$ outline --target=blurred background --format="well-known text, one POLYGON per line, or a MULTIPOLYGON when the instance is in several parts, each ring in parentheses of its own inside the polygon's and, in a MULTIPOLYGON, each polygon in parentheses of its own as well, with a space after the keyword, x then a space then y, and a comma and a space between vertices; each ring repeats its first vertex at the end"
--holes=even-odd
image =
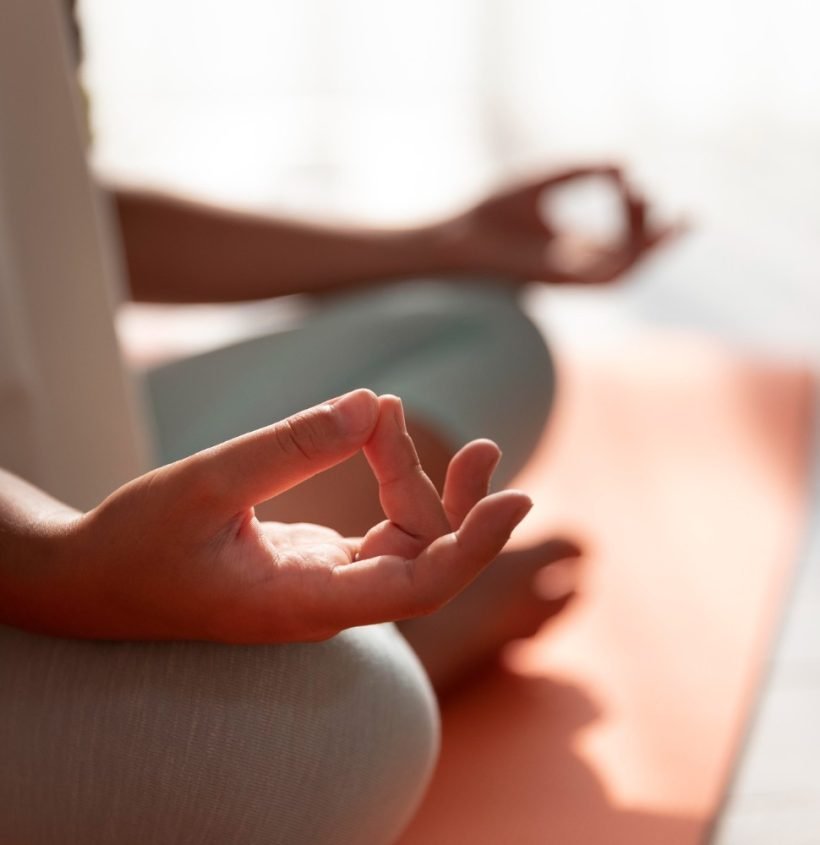
POLYGON ((693 0, 684 4, 637 0, 422 0, 401 4, 362 0, 235 0, 230 5, 209 0, 82 0, 79 8, 85 39, 84 83, 90 96, 96 166, 104 175, 184 189, 203 196, 281 210, 330 214, 356 220, 398 223, 451 209, 502 180, 552 164, 603 159, 626 163, 665 217, 682 216, 693 225, 691 235, 641 271, 635 283, 607 291, 549 293, 554 330, 615 327, 625 320, 646 319, 704 328, 766 352, 820 361, 820 166, 820 52, 815 50, 820 8, 804 0, 693 0))
MULTIPOLYGON (((94 166, 104 177, 170 188, 250 207, 394 225, 449 212, 491 187, 515 176, 569 163, 610 160, 625 164, 665 219, 686 219, 690 233, 639 268, 624 285, 599 290, 535 289, 529 293, 533 314, 561 343, 589 345, 642 323, 707 333, 755 355, 820 367, 820 6, 807 0, 693 0, 682 4, 649 0, 421 0, 391 4, 376 0, 141 0, 80 0, 84 45, 83 83, 89 96, 94 166)), ((820 533, 815 516, 781 651, 788 649, 803 674, 774 673, 718 839, 721 845, 815 842, 820 823, 817 713, 820 697, 820 533)), ((175 330, 197 346, 204 331, 210 341, 231 337, 230 309, 198 306, 196 321, 185 323, 175 314, 175 330)), ((604 216, 599 198, 578 192, 561 211, 590 225, 604 216)), ((157 306, 126 306, 120 321, 126 340, 163 311, 157 306)), ((814 471, 814 502, 820 501, 818 470, 814 471)))

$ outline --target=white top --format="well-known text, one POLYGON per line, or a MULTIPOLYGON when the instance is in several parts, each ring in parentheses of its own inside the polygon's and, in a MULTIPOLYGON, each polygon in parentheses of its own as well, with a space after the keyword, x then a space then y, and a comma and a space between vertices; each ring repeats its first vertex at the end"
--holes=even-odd
POLYGON ((120 358, 113 327, 113 306, 120 276, 111 225, 87 171, 78 93, 69 54, 64 10, 59 0, 3 0, 0 16, 0 464, 77 507, 89 507, 125 481, 144 471, 149 461, 142 414, 120 358))

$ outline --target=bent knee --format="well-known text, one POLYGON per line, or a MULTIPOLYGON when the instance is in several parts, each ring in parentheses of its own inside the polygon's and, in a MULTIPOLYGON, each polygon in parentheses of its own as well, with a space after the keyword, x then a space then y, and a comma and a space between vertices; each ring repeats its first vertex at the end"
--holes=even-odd
POLYGON ((444 432, 456 447, 475 437, 491 437, 502 449, 504 457, 495 477, 499 483, 507 483, 525 464, 539 442, 552 411, 556 389, 556 372, 553 359, 542 333, 526 313, 514 292, 496 284, 460 280, 410 283, 384 295, 394 297, 392 307, 419 326, 419 349, 372 386, 377 390, 386 387, 404 398, 409 415, 431 424, 437 430, 444 432))
POLYGON ((378 845, 393 841, 411 818, 431 775, 438 747, 438 713, 428 681, 410 649, 392 625, 346 630, 327 642, 237 649, 222 681, 222 689, 200 718, 212 723, 197 741, 210 744, 210 752, 202 762, 209 782, 208 793, 222 796, 223 805, 218 827, 189 840, 192 844, 236 841, 238 829, 247 845, 286 845, 309 842, 318 845, 378 845))
POLYGON ((305 697, 313 696, 317 703, 310 732, 293 749, 295 766, 312 784, 307 790, 313 818, 306 832, 304 814, 290 816, 294 836, 283 841, 327 843, 392 843, 411 818, 430 779, 438 751, 439 735, 438 711, 429 682, 406 642, 392 624, 347 630, 323 645, 325 652, 306 676, 305 697), (322 760, 320 770, 305 762, 302 749, 307 748, 314 761, 322 760))
POLYGON ((441 280, 405 284, 399 295, 408 311, 422 312, 430 326, 436 326, 443 341, 440 352, 446 356, 451 349, 457 357, 460 349, 469 350, 470 366, 481 372, 502 389, 512 373, 516 391, 523 390, 531 400, 537 399, 540 413, 546 417, 553 398, 555 386, 555 367, 544 336, 523 308, 519 297, 514 290, 489 281, 441 280))
POLYGON ((223 845, 227 842, 267 845, 310 842, 319 845, 375 845, 392 841, 410 819, 430 777, 438 745, 438 718, 430 686, 412 652, 391 625, 349 630, 321 644, 243 647, 196 643, 91 643, 51 640, 15 632, 3 642, 12 666, 13 689, 0 696, 0 722, 15 729, 0 730, 5 750, 0 767, 0 839, 41 845, 172 845, 223 845))

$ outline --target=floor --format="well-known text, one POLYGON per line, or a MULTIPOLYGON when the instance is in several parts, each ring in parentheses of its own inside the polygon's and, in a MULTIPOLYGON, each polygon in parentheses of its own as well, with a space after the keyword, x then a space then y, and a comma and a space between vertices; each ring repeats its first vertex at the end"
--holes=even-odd
MULTIPOLYGON (((765 122, 766 112, 750 108, 745 120, 714 121, 719 134, 709 137, 683 119, 671 133, 645 114, 637 137, 625 136, 624 149, 607 150, 635 169, 649 197, 661 199, 666 217, 681 213, 692 225, 693 233, 612 292, 537 290, 531 298, 535 314, 564 343, 590 344, 641 321, 705 332, 756 355, 786 357, 820 370, 820 175, 814 122, 765 122)), ((375 184, 380 201, 394 194, 404 203, 418 186, 383 180, 376 162, 362 159, 363 168, 335 174, 320 162, 315 174, 305 165, 302 136, 283 132, 267 98, 223 97, 231 114, 206 134, 188 112, 186 125, 172 96, 162 98, 158 89, 136 85, 151 108, 137 119, 129 80, 104 71, 106 55, 111 62, 136 45, 138 62, 146 39, 134 38, 134 25, 153 26, 151 15, 126 13, 128 4, 87 0, 80 4, 85 15, 87 46, 100 74, 96 91, 93 72, 87 81, 97 103, 105 98, 104 80, 112 79, 108 110, 102 109, 101 137, 106 137, 107 120, 121 123, 119 159, 140 162, 155 181, 188 173, 190 184, 267 203, 293 187, 293 199, 325 198, 329 181, 346 195, 367 197, 375 184), (160 165, 149 156, 154 138, 161 138, 162 156, 160 165), (296 166, 291 174, 283 151, 293 153, 296 166), (149 122, 152 115, 162 121, 161 134, 149 122), (104 35, 95 45, 95 21, 104 35), (118 15, 126 24, 111 29, 118 15), (243 136, 242 125, 256 127, 243 136)), ((807 845, 820 843, 820 722, 812 715, 820 711, 820 455, 813 471, 811 516, 803 556, 756 719, 713 845, 807 845)), ((174 319, 174 344, 195 350, 201 335, 228 341, 249 327, 262 332, 278 324, 279 316, 239 308, 214 314, 205 306, 187 322, 158 308, 151 319, 174 319)), ((412 160, 423 155, 431 133, 423 122, 411 121, 389 140, 391 146, 415 127, 422 134, 397 147, 412 160)), ((577 159, 579 148, 555 149, 549 133, 535 151, 535 160, 577 159)), ((139 313, 124 311, 119 328, 125 337, 146 337, 139 313)), ((218 101, 229 66, 207 61, 198 72, 216 74, 218 101)), ((465 168, 465 185, 474 185, 473 161, 458 148, 452 168, 465 168)), ((156 336, 135 353, 147 364, 158 349, 156 336)), ((194 99, 193 116, 210 112, 216 102, 194 99)), ((152 42, 152 49, 178 51, 174 40, 152 42)), ((186 93, 192 75, 186 61, 181 90, 186 93)), ((375 128, 390 125, 380 110, 375 128)), ((413 168, 406 169, 411 181, 420 183, 413 168)), ((163 357, 184 350, 162 348, 163 357)), ((442 193, 462 181, 441 184, 442 193)), ((799 68, 800 51, 795 47, 793 59, 799 68)), ((298 303, 289 303, 286 311, 298 311, 298 303)), ((287 14, 280 3, 272 14, 287 14)))
MULTIPOLYGON (((634 274, 624 285, 606 291, 535 288, 531 296, 532 311, 550 334, 565 343, 594 344, 611 333, 627 331, 637 322, 681 328, 718 337, 747 354, 791 360, 820 372, 820 169, 816 165, 816 146, 797 136, 760 138, 747 145, 741 138, 726 146, 647 146, 639 157, 641 172, 653 195, 672 197, 692 223, 692 233, 634 274)), ((820 841, 820 722, 815 715, 820 712, 820 449, 816 449, 805 551, 796 568, 796 579, 753 724, 712 845, 817 845, 820 841)), ((125 311, 119 325, 124 334, 140 334, 138 316, 125 311)), ((247 329, 247 318, 239 306, 233 322, 247 329)), ((227 341, 236 327, 219 318, 227 341)), ((199 336, 199 318, 209 318, 205 308, 188 334, 199 336)), ((266 330, 263 317, 257 330, 266 330)), ((820 421, 815 442, 820 443, 820 421)))
MULTIPOLYGON (((820 451, 816 447, 810 498, 814 518, 809 526, 804 555, 797 573, 792 597, 783 622, 782 632, 771 658, 768 679, 723 817, 713 840, 713 845, 768 845, 774 841, 782 845, 816 845, 820 840, 820 721, 817 716, 820 711, 820 518, 820 451)), ((814 444, 820 443, 818 427, 814 444)))
MULTIPOLYGON (((750 225, 745 237, 721 227, 694 235, 667 259, 645 269, 631 286, 613 294, 581 291, 547 295, 539 290, 533 296, 533 311, 551 333, 566 342, 590 344, 612 332, 627 331, 636 321, 678 326, 715 335, 753 355, 792 359, 820 373, 820 280, 820 252, 813 238, 779 237, 775 227, 762 239, 751 236, 757 227, 750 225)), ((797 563, 791 595, 784 611, 780 635, 773 645, 767 676, 723 813, 716 826, 710 845, 816 845, 820 840, 820 674, 820 414, 815 423, 807 526, 803 554, 797 563)), ((804 220, 818 220, 816 207, 805 210, 804 220)))
MULTIPOLYGON (((756 253, 758 240, 717 224, 695 232, 665 255, 649 263, 627 285, 608 291, 536 289, 529 295, 531 311, 547 333, 564 345, 603 343, 613 333, 628 332, 638 324, 662 325, 717 336, 748 355, 789 359, 820 372, 820 283, 813 280, 820 265, 820 248, 808 239, 780 239, 780 251, 788 259, 779 264, 772 258, 776 245, 756 253)), ((717 825, 710 845, 816 845, 820 840, 820 696, 820 449, 815 447, 804 552, 796 567, 791 597, 784 611, 781 635, 773 647, 767 677, 722 817, 717 825)), ((190 330, 173 333, 181 345, 203 334, 229 341, 235 332, 252 330, 267 331, 284 318, 298 318, 298 302, 271 311, 240 306, 212 314, 208 306, 189 310, 190 330)), ((124 335, 144 336, 143 311, 124 311, 119 324, 124 335)), ((180 315, 157 308, 148 322, 171 318, 180 329, 180 315)), ((820 418, 818 414, 814 442, 820 447, 820 418)))

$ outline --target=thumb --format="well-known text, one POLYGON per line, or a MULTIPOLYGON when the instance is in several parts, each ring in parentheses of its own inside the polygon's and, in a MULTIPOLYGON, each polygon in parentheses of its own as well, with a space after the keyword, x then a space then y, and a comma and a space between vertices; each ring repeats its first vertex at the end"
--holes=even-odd
POLYGON ((205 494, 205 499, 220 508, 233 511, 252 506, 266 500, 351 457, 367 442, 375 426, 379 411, 378 399, 370 390, 360 389, 291 416, 274 424, 238 437, 196 454, 186 461, 190 475, 185 481, 205 494))

